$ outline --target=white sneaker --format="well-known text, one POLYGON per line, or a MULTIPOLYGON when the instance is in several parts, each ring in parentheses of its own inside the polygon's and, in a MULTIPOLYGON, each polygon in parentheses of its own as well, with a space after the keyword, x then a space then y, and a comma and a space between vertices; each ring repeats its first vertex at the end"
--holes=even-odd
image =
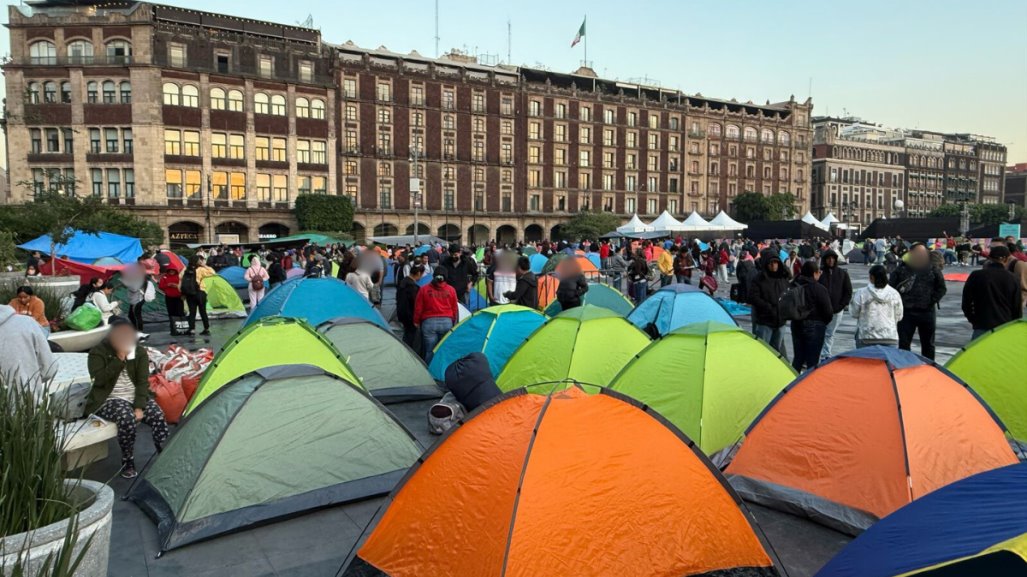
POLYGON ((138 340, 142 341, 147 339, 151 336, 147 333, 142 332, 138 332, 137 335, 138 340))

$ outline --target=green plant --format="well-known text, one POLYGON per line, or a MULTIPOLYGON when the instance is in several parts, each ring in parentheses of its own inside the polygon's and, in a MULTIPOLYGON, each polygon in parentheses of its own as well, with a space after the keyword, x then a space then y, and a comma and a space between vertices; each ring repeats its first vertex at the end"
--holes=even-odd
POLYGON ((18 263, 16 252, 16 244, 14 240, 14 234, 6 230, 0 230, 0 270, 4 269, 8 266, 16 266, 18 263))
POLYGON ((561 226, 560 233, 563 238, 576 241, 585 239, 596 240, 601 236, 614 230, 621 225, 621 219, 612 213, 584 211, 577 214, 561 226))
POLYGON ((95 535, 90 535, 76 556, 74 552, 78 542, 78 516, 76 515, 70 518, 61 546, 47 556, 34 574, 29 573, 27 557, 27 551, 23 551, 11 567, 0 567, 0 571, 10 570, 10 577, 73 577, 89 550, 95 535))
POLYGON ((35 295, 39 297, 44 303, 44 314, 48 320, 59 321, 64 317, 64 311, 62 303, 63 296, 54 289, 44 286, 33 286, 27 281, 24 283, 18 283, 14 284, 0 285, 0 304, 8 304, 16 297, 18 285, 27 284, 31 286, 35 295))
MULTIPOLYGON (((1010 222, 1008 205, 1000 204, 967 204, 970 223, 974 226, 996 225, 1005 222, 1010 222)), ((939 206, 930 213, 930 217, 957 217, 962 215, 962 205, 949 203, 939 206)), ((1020 222, 1025 216, 1025 211, 1023 207, 1014 207, 1012 222, 1020 222)))
POLYGON ((306 194, 296 197, 294 211, 301 230, 323 232, 350 232, 352 227, 354 208, 350 198, 345 196, 335 196, 306 194))
POLYGON ((767 195, 757 192, 745 192, 735 197, 731 206, 732 217, 744 223, 756 221, 777 220, 786 220, 795 216, 795 197, 789 193, 778 193, 767 195))

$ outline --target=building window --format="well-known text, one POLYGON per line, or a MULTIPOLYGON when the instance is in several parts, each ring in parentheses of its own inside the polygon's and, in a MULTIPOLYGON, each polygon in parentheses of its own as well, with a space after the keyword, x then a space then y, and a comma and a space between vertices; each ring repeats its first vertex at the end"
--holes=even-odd
POLYGON ((231 173, 230 180, 230 194, 232 200, 245 200, 246 196, 245 173, 231 173))
POLYGON ((46 153, 56 153, 60 152, 59 148, 60 142, 59 133, 56 128, 45 128, 46 153))
POLYGON ((274 202, 287 202, 288 198, 287 175, 274 175, 272 179, 272 197, 274 202))
MULTIPOLYGON (((127 81, 121 81, 119 86, 120 96, 120 103, 125 104, 131 103, 132 99, 132 93, 131 82, 127 81)), ((68 102, 70 102, 70 84, 69 87, 69 93, 68 102)))
POLYGON ((274 59, 272 56, 262 55, 259 57, 258 70, 258 74, 262 77, 268 78, 273 75, 274 63, 274 59))
POLYGON ((412 85, 410 91, 410 104, 414 106, 424 106, 424 90, 423 86, 419 85, 412 85))
POLYGON ((103 170, 95 168, 90 170, 91 178, 91 192, 93 196, 98 197, 102 196, 103 192, 103 170))
POLYGON ((72 154, 74 150, 74 133, 72 129, 68 128, 62 128, 61 132, 63 140, 63 150, 65 154, 72 154))
POLYGON ((44 103, 57 103, 57 86, 56 82, 50 81, 46 81, 43 86, 44 86, 44 103))
POLYGON ((300 97, 295 100, 296 116, 300 118, 310 118, 310 104, 308 99, 300 97))
MULTIPOLYGON (((166 196, 171 199, 180 199, 184 196, 183 192, 182 171, 175 169, 166 169, 165 172, 166 196)), ((98 170, 94 170, 94 172, 98 172, 98 170)))
POLYGON ((444 190, 444 210, 449 211, 454 210, 454 206, 455 192, 451 185, 447 185, 444 190))
POLYGON ((169 65, 173 67, 184 68, 187 64, 187 49, 184 44, 172 43, 168 45, 168 57, 169 65))
POLYGON ((35 42, 30 45, 30 63, 36 65, 53 65, 57 64, 56 46, 50 41, 43 40, 35 42))
POLYGON ((258 202, 271 202, 271 174, 256 174, 256 193, 258 202))
POLYGON ((327 164, 327 143, 324 141, 312 141, 311 146, 311 160, 313 164, 318 164, 323 165, 327 164))
POLYGON ((216 200, 228 200, 228 173, 217 171, 211 174, 210 179, 211 197, 216 200))
POLYGON ((580 161, 579 163, 581 167, 590 167, 590 162, 591 156, 590 151, 582 150, 580 153, 580 161))
POLYGON ((482 93, 475 92, 472 97, 472 112, 485 112, 486 105, 485 104, 485 95, 482 93))
MULTIPOLYGON (((29 82, 27 90, 27 98, 29 103, 34 104, 38 104, 40 101, 40 86, 38 82, 29 82)), ((91 84, 95 86, 96 82, 92 82, 91 84)))
POLYGON ((786 146, 790 145, 790 133, 783 131, 778 134, 778 143, 781 145, 786 146))
POLYGON ((300 164, 310 164, 311 159, 310 156, 310 140, 296 140, 296 161, 300 164))
POLYGON ((377 118, 378 124, 391 124, 391 110, 387 108, 379 108, 377 111, 377 118))
POLYGON ((183 131, 183 139, 182 154, 185 156, 189 156, 196 157, 200 156, 200 133, 197 131, 183 131))
POLYGON ((171 129, 164 129, 165 155, 174 155, 176 156, 181 154, 181 134, 179 130, 171 129))
POLYGON ((134 198, 135 194, 134 183, 134 169, 123 169, 124 191, 126 198, 134 198))
POLYGON ((287 160, 286 153, 287 143, 285 138, 273 138, 271 142, 272 147, 271 154, 271 160, 277 162, 286 162, 287 160))
POLYGON ((473 145, 472 154, 472 160, 477 161, 485 161, 485 145, 484 141, 479 139, 474 141, 473 145))
POLYGON ((284 96, 276 94, 271 96, 270 103, 270 114, 278 116, 287 116, 286 107, 286 101, 284 96))
POLYGON ((345 78, 343 82, 343 97, 346 98, 353 99, 357 98, 357 83, 355 79, 349 78, 345 78))
POLYGON ((592 115, 592 109, 587 106, 581 106, 579 112, 579 120, 584 121, 590 122, 593 120, 592 115))
POLYGON ((387 102, 391 101, 391 85, 386 82, 379 82, 376 87, 376 97, 378 101, 383 102, 387 102))
POLYGON ((211 158, 227 158, 228 154, 227 147, 228 135, 225 133, 211 133, 211 158))
POLYGON ((85 40, 77 40, 68 44, 67 48, 68 56, 68 62, 73 65, 92 64, 94 60, 94 52, 92 43, 85 40))
POLYGON ((110 168, 106 170, 107 182, 107 194, 108 198, 119 198, 120 194, 120 185, 121 179, 120 170, 115 168, 110 168))
MULTIPOLYGON (((132 154, 134 150, 133 137, 132 128, 125 128, 121 130, 122 136, 123 152, 126 154, 132 154)), ((70 128, 69 133, 66 138, 70 138, 70 128)))
POLYGON ((616 122, 615 117, 615 111, 607 107, 604 111, 604 123, 608 124, 612 124, 616 122))
POLYGON ((455 110, 455 94, 453 90, 445 89, 442 93, 442 108, 448 110, 455 110))
POLYGON ((313 63, 306 60, 300 60, 298 68, 298 73, 299 81, 308 83, 313 82, 314 72, 313 63))
POLYGON ((537 194, 532 194, 529 199, 529 210, 536 212, 540 210, 540 196, 537 194))
POLYGON ((265 93, 258 92, 254 96, 254 112, 257 114, 270 114, 270 97, 265 93))
POLYGON ((107 64, 127 64, 131 62, 132 48, 129 42, 122 40, 113 40, 106 44, 107 64))
POLYGON ((89 138, 90 142, 89 151, 91 153, 101 153, 101 133, 99 128, 89 128, 89 138))
POLYGON ((529 116, 542 116, 542 103, 539 101, 533 100, 529 102, 529 116))
POLYGON ((320 99, 311 99, 311 118, 318 119, 325 119, 325 102, 320 99))
POLYGON ((220 73, 225 74, 230 73, 231 69, 230 60, 231 62, 230 54, 226 52, 217 52, 215 55, 215 69, 220 73))
POLYGON ((255 139, 255 159, 259 161, 266 161, 270 160, 271 150, 270 138, 265 136, 257 136, 255 139))
POLYGON ((243 135, 239 134, 233 134, 229 136, 229 157, 233 159, 245 159, 245 140, 243 135))
POLYGON ((114 81, 107 80, 102 83, 102 98, 104 104, 112 104, 116 102, 117 95, 114 81))
POLYGON ((105 136, 105 151, 108 153, 118 153, 119 149, 119 137, 117 128, 107 128, 104 130, 105 136))
POLYGON ((392 209, 392 184, 388 181, 383 181, 379 184, 380 200, 379 208, 388 209, 392 209))
POLYGON ((512 98, 504 96, 501 101, 500 113, 506 115, 513 114, 513 102, 512 98))
MULTIPOLYGON (((181 102, 179 87, 172 83, 164 83, 162 91, 163 93, 163 105, 178 106, 182 103, 181 102)), ((91 98, 91 102, 96 101, 91 98)))
POLYGON ((345 120, 347 121, 356 122, 358 118, 357 115, 357 106, 352 104, 347 104, 345 108, 345 120))
POLYGON ((720 138, 722 132, 722 128, 720 124, 715 123, 708 125, 708 131, 711 136, 720 138))
POLYGON ((237 90, 229 90, 227 94, 227 105, 229 111, 242 112, 244 108, 243 105, 243 95, 241 91, 237 90))
POLYGON ((210 105, 213 110, 225 110, 227 107, 226 93, 224 89, 215 87, 210 90, 210 105))

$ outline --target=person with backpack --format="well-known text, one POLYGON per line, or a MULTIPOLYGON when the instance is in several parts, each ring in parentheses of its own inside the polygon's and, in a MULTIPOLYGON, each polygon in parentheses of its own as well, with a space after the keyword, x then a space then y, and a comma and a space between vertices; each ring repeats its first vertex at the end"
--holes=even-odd
POLYGON ((641 304, 648 296, 648 281, 649 269, 643 250, 637 249, 630 263, 628 273, 631 284, 631 292, 636 304, 641 304))
POLYGON ((821 257, 821 274, 818 282, 826 288, 830 296, 834 315, 826 329, 823 348, 820 354, 821 360, 825 360, 831 356, 835 333, 843 318, 845 310, 851 302, 853 293, 851 281, 848 272, 844 269, 838 266, 838 253, 831 249, 827 249, 821 257))
POLYGON ((184 335, 191 335, 195 332, 197 312, 201 318, 203 325, 203 330, 200 334, 205 336, 210 334, 209 329, 209 321, 206 308, 207 304, 207 294, 203 283, 205 279, 216 274, 212 268, 206 266, 206 261, 202 255, 196 255, 191 260, 182 276, 180 289, 189 307, 189 329, 184 335))
POLYGON ((250 264, 247 268, 244 274, 244 279, 247 283, 249 302, 251 310, 256 307, 263 298, 265 294, 265 281, 269 281, 270 277, 268 271, 262 264, 259 256, 253 255, 250 259, 250 264))
POLYGON ((778 301, 779 312, 782 319, 791 321, 791 327, 793 350, 793 367, 798 373, 815 368, 819 362, 827 325, 831 322, 833 311, 829 292, 819 281, 821 274, 820 267, 816 260, 808 260, 802 264, 800 274, 778 301))
POLYGON ((910 350, 914 334, 919 334, 921 346, 921 355, 933 361, 935 354, 936 312, 941 299, 948 292, 942 272, 931 263, 929 251, 923 243, 914 243, 894 271, 890 273, 889 284, 899 292, 904 308, 903 319, 898 323, 899 349, 910 350))
POLYGON ((563 311, 569 310, 582 305, 581 299, 587 293, 589 289, 587 281, 576 258, 572 257, 567 261, 565 270, 557 288, 556 297, 563 311))
POLYGON ((270 264, 268 267, 268 277, 270 288, 273 288, 287 280, 287 273, 282 264, 282 258, 277 254, 272 254, 270 257, 270 264))
POLYGON ((876 345, 898 347, 898 336, 897 325, 903 315, 903 307, 900 294, 888 284, 888 273, 883 265, 873 265, 869 271, 869 284, 856 292, 849 306, 850 313, 857 322, 856 339, 855 343, 857 348, 876 345))

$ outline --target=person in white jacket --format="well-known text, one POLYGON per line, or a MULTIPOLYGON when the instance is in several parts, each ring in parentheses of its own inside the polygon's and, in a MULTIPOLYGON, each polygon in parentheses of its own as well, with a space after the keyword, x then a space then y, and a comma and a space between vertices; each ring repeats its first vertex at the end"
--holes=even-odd
POLYGON ((101 313, 102 321, 102 325, 108 324, 110 317, 120 313, 120 303, 117 301, 111 301, 110 298, 114 291, 114 287, 112 283, 106 282, 100 290, 94 291, 90 297, 90 301, 101 313))
POLYGON ((857 320, 856 347, 862 347, 875 345, 898 346, 898 336, 897 323, 903 318, 903 307, 900 293, 888 284, 888 276, 886 268, 882 265, 875 265, 869 269, 870 283, 855 293, 849 306, 850 314, 857 320))

